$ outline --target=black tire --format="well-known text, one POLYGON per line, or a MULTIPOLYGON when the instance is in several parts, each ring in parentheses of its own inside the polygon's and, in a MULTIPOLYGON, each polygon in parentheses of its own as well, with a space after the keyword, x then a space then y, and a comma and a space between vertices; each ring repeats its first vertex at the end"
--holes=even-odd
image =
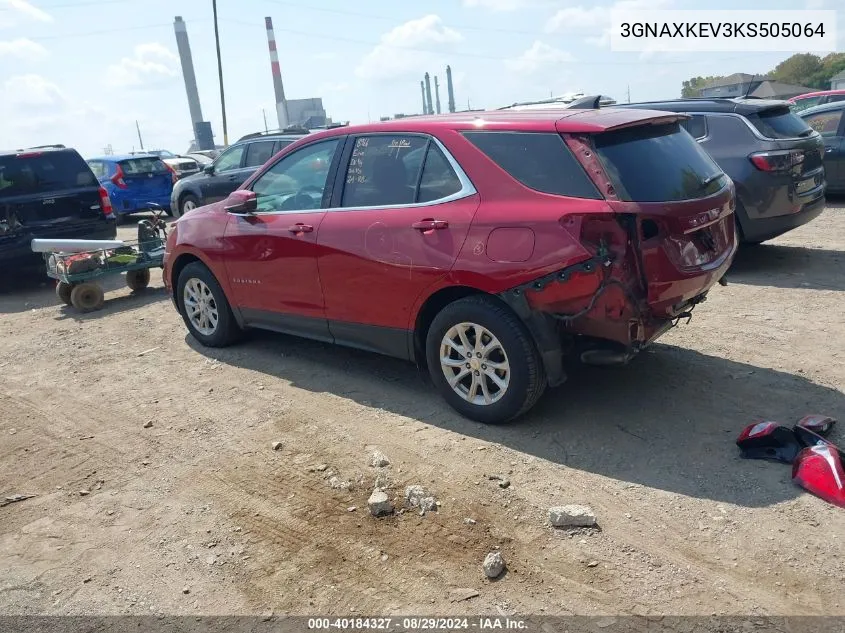
POLYGON ((67 283, 62 281, 58 281, 55 289, 58 299, 67 305, 72 305, 71 299, 71 295, 73 288, 73 284, 67 283))
POLYGON ((235 319, 228 301, 222 288, 210 270, 203 264, 199 262, 192 262, 186 266, 179 275, 176 287, 176 297, 180 313, 191 335, 204 346, 211 347, 224 347, 236 341, 242 333, 235 319), (218 318, 217 323, 212 332, 204 333, 198 330, 188 315, 188 310, 185 304, 185 288, 191 280, 200 280, 209 290, 217 312, 218 318))
POLYGON ((70 300, 73 307, 81 312, 90 312, 98 310, 102 308, 104 304, 104 294, 103 290, 98 284, 90 282, 85 282, 74 286, 71 291, 70 300))
POLYGON ((133 291, 139 291, 147 288, 150 282, 151 274, 149 269, 140 269, 138 270, 131 270, 126 272, 126 284, 129 289, 133 291))
MULTIPOLYGON (((505 305, 492 298, 484 296, 471 296, 451 303, 441 310, 434 319, 429 329, 426 342, 426 356, 430 377, 448 404, 461 414, 473 420, 488 424, 501 424, 521 416, 534 406, 547 387, 547 381, 539 353, 531 335, 521 320, 505 305), (472 323, 482 327, 499 340, 509 365, 509 382, 502 396, 490 404, 474 404, 456 393, 447 381, 440 362, 440 352, 441 342, 450 329, 464 322, 472 323)), ((492 381, 487 383, 488 389, 493 385, 492 381)))
POLYGON ((178 204, 178 215, 175 217, 181 217, 187 212, 185 209, 186 203, 190 203, 194 205, 194 209, 195 208, 200 205, 198 198, 192 194, 185 194, 180 197, 178 204))

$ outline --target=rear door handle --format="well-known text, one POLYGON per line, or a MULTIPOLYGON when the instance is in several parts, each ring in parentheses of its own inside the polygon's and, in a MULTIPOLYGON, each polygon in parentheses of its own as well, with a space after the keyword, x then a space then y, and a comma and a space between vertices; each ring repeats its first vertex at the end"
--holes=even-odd
POLYGON ((288 231, 292 233, 309 233, 313 232, 314 228, 310 225, 300 224, 296 224, 289 227, 288 231))
POLYGON ((448 228, 448 221, 442 220, 427 219, 412 223, 412 228, 421 231, 440 230, 448 228))

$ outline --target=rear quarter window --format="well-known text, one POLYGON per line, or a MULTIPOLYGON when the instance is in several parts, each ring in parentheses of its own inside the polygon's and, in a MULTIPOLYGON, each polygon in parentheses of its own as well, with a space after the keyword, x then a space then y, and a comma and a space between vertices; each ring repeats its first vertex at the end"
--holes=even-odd
POLYGON ((568 148, 560 135, 555 133, 511 132, 465 132, 463 136, 511 176, 524 185, 537 191, 555 195, 591 199, 600 199, 601 195, 580 164, 568 148))
POLYGON ((778 139, 784 139, 805 137, 812 134, 812 130, 803 119, 786 107, 767 110, 745 116, 760 133, 767 138, 778 139))
POLYGON ((36 194, 59 190, 97 186, 98 181, 88 164, 78 153, 70 151, 55 151, 26 155, 18 155, 0 156, 0 196, 10 196, 36 194))
POLYGON ((593 138, 597 154, 609 176, 620 199, 625 201, 646 202, 670 202, 702 198, 718 192, 727 183, 727 178, 713 160, 676 121, 670 124, 640 126, 597 134, 593 138))

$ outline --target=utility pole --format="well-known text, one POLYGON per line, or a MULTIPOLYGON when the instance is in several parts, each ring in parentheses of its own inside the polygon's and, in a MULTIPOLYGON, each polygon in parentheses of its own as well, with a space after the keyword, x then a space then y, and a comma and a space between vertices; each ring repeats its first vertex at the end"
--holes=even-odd
POLYGON ((630 94, 630 85, 628 85, 627 88, 627 103, 631 103, 630 94))
POLYGON ((228 138, 224 91, 222 65, 220 48, 218 22, 217 5, 217 0, 212 0, 213 13, 215 37, 219 79, 222 119, 223 132, 224 140, 224 147, 228 147, 228 138))
POLYGON ((269 131, 266 116, 266 112, 264 108, 262 108, 262 113, 264 121, 265 133, 269 133, 269 131))
POLYGON ((143 151, 144 148, 140 129, 138 120, 136 120, 136 127, 138 135, 140 145, 140 149, 143 151))

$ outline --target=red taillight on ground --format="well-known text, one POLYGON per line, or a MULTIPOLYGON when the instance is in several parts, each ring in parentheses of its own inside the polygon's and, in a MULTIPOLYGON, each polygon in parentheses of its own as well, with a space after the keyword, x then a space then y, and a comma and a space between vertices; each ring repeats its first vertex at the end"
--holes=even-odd
POLYGON ((818 434, 823 436, 829 433, 836 421, 836 420, 828 416, 822 415, 807 415, 797 422, 797 426, 811 430, 818 434))
POLYGON ((802 449, 793 464, 792 475, 793 482, 815 495, 835 505, 845 508, 845 471, 842 464, 845 458, 837 448, 829 444, 819 444, 802 449))
POLYGON ((103 213, 107 218, 111 218, 113 215, 113 207, 109 196, 107 192, 103 187, 99 187, 99 194, 101 202, 101 209, 103 213))
POLYGON ((769 421, 749 425, 744 429, 736 440, 736 444, 741 449, 741 457, 751 459, 764 459, 787 463, 791 463, 803 447, 791 429, 769 421))
POLYGON ((785 150, 754 153, 749 156, 750 161, 760 170, 769 172, 788 171, 800 164, 804 161, 804 155, 803 151, 785 150))
POLYGON ((119 163, 116 167, 117 171, 110 179, 116 186, 122 189, 126 189, 128 188, 123 178, 124 174, 122 169, 119 163))

